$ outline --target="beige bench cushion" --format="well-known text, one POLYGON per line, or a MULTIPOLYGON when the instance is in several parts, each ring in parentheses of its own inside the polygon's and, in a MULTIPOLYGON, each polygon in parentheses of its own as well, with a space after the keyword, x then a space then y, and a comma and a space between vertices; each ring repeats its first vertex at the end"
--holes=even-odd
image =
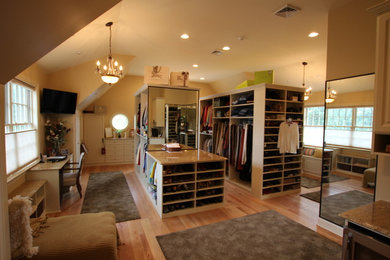
POLYGON ((103 212, 99 213, 92 213, 52 218, 49 218, 47 222, 48 228, 44 228, 44 233, 33 241, 34 246, 39 246, 39 250, 38 254, 31 259, 49 260, 50 259, 57 260, 74 259, 93 260, 98 259, 113 260, 117 260, 117 234, 114 214, 110 212, 103 212))

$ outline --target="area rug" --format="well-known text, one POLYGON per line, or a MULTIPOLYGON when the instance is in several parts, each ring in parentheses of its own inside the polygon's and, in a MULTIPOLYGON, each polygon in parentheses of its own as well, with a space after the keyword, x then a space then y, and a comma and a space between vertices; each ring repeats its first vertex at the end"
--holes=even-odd
POLYGON ((321 209, 321 217, 330 221, 336 224, 343 226, 344 224, 344 218, 340 217, 339 214, 348 210, 362 206, 373 202, 373 195, 360 191, 355 190, 351 191, 345 192, 322 198, 321 209))
POLYGON ((111 211, 116 215, 116 223, 130 220, 139 219, 140 217, 139 213, 126 181, 125 177, 122 172, 102 172, 90 174, 88 183, 82 208, 81 213, 95 213, 105 211, 111 211))
POLYGON ((319 203, 320 201, 320 191, 317 191, 308 193, 302 194, 299 195, 301 196, 314 201, 319 203))
POLYGON ((341 247, 334 242, 322 236, 300 224, 293 221, 271 210, 221 222, 160 236, 157 239, 167 260, 184 259, 224 259, 294 259, 341 259, 341 247))
MULTIPOLYGON (((305 187, 306 188, 310 188, 319 187, 321 183, 320 182, 319 180, 314 179, 304 176, 302 176, 301 182, 301 186, 305 187)), ((350 178, 342 176, 339 175, 331 174, 329 178, 329 182, 336 182, 348 179, 350 178)))

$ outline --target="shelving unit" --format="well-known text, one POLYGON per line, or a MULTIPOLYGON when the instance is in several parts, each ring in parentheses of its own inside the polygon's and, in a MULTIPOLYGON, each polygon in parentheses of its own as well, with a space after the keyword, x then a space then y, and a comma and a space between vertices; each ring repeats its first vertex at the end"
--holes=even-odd
POLYGON ((303 142, 303 100, 304 90, 300 88, 270 84, 261 84, 225 93, 200 98, 200 118, 206 106, 211 106, 213 111, 213 127, 211 132, 206 128, 203 132, 201 123, 199 138, 199 148, 204 149, 204 142, 213 139, 212 152, 229 158, 226 177, 227 179, 248 189, 257 196, 264 198, 299 191, 301 178, 301 157, 303 142), (253 134, 252 143, 252 165, 250 171, 250 178, 243 178, 232 164, 232 143, 231 126, 249 122, 253 127, 253 134), (285 122, 290 117, 299 127, 300 149, 297 150, 297 154, 280 154, 277 147, 280 123, 285 122), (221 124, 228 124, 228 131, 225 136, 229 139, 227 153, 221 153, 216 144, 218 137, 218 130, 221 124))
MULTIPOLYGON (((188 107, 193 106, 198 103, 199 89, 195 88, 170 86, 164 85, 152 85, 144 84, 135 94, 135 108, 134 127, 135 131, 134 144, 134 168, 136 173, 144 179, 147 177, 147 173, 148 165, 146 165, 145 155, 148 145, 165 143, 173 140, 180 142, 180 130, 177 125, 177 121, 179 113, 179 106, 184 106, 188 107), (162 136, 153 136, 153 128, 157 129, 162 136), (161 113, 157 113, 156 109, 162 109, 166 112, 161 113), (165 118, 154 118, 157 114, 165 118), (165 122, 165 127, 160 125, 160 122, 165 122), (179 98, 176 93, 180 92, 179 98), (179 100, 182 104, 178 104, 179 100), (142 119, 147 122, 145 124, 142 119)), ((197 130, 195 130, 193 135, 189 130, 183 141, 189 145, 197 143, 197 130)), ((194 121, 197 122, 196 114, 195 112, 194 121)), ((194 111, 198 111, 195 105, 194 111)))
POLYGON ((342 154, 338 154, 336 157, 336 170, 341 171, 349 173, 362 175, 364 171, 368 168, 374 167, 375 163, 375 160, 371 158, 360 157, 349 155, 342 154))
POLYGON ((37 218, 41 216, 45 211, 46 206, 46 202, 45 198, 46 198, 45 188, 46 180, 36 180, 32 181, 27 181, 25 182, 8 195, 9 200, 10 199, 17 195, 19 195, 23 197, 27 197, 31 198, 32 204, 32 211, 30 217, 33 218, 37 218))
POLYGON ((329 178, 332 171, 332 166, 333 150, 331 149, 324 149, 323 153, 322 162, 322 182, 325 183, 329 183, 329 178))
POLYGON ((144 185, 158 213, 162 218, 192 213, 219 207, 224 203, 224 192, 225 158, 214 155, 211 158, 208 153, 202 151, 188 150, 183 157, 179 157, 176 153, 159 152, 155 151, 148 153, 147 159, 150 166, 156 163, 155 174, 155 178, 157 178, 157 186, 154 185, 154 181, 150 181, 144 185))

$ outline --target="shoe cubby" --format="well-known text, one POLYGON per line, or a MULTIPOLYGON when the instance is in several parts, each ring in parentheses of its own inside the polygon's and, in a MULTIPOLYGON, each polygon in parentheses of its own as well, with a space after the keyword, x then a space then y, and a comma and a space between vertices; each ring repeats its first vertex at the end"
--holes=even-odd
POLYGON ((286 100, 289 102, 299 102, 299 103, 304 101, 304 94, 303 92, 293 91, 287 91, 287 96, 286 100))
POLYGON ((195 174, 179 174, 181 175, 168 176, 164 176, 163 179, 163 184, 168 185, 176 184, 181 183, 187 183, 195 181, 195 174))
POLYGON ((285 100, 285 94, 286 96, 285 90, 280 89, 276 89, 268 88, 266 90, 266 97, 265 95, 266 100, 285 100))
POLYGON ((275 112, 283 113, 285 109, 285 104, 284 102, 268 100, 267 99, 265 109, 266 113, 275 112))
POLYGON ((263 181, 269 180, 280 179, 282 178, 282 172, 280 171, 281 172, 276 172, 264 174, 263 179, 263 181))
POLYGON ((163 189, 163 195, 166 194, 172 194, 186 192, 195 190, 195 183, 187 183, 189 184, 184 184, 174 185, 164 186, 163 189))
POLYGON ((208 197, 219 196, 222 194, 223 194, 223 188, 213 188, 215 189, 202 190, 197 192, 196 195, 197 199, 208 197))
POLYGON ((223 96, 215 98, 214 97, 213 104, 214 108, 225 107, 229 107, 230 105, 230 95, 226 95, 228 96, 223 96))
MULTIPOLYGON (((156 158, 160 159, 162 162, 167 162, 167 156, 172 156, 176 161, 177 154, 162 154, 159 152, 148 152, 148 165, 155 168, 154 178, 157 178, 154 195, 150 194, 158 213, 162 218, 197 212, 198 201, 202 199, 202 210, 211 209, 222 205, 224 194, 224 183, 226 167, 224 158, 217 156, 220 161, 210 161, 209 154, 202 151, 190 150, 183 152, 190 158, 199 158, 201 152, 203 154, 205 162, 183 163, 172 164, 169 160, 169 164, 163 165, 156 158), (154 153, 162 157, 152 157, 154 153), (218 197, 223 199, 214 200, 218 197), (158 163, 154 166, 151 166, 156 162, 158 163), (188 154, 193 153, 192 157, 188 154)), ((185 160, 193 161, 189 159, 183 156, 185 160)))
POLYGON ((167 205, 163 205, 163 213, 166 214, 181 210, 189 209, 190 208, 194 208, 194 201, 189 201, 185 202, 174 203, 167 205))
POLYGON ((215 204, 222 203, 223 201, 223 196, 219 195, 216 195, 216 197, 203 199, 198 199, 196 202, 196 207, 201 207, 206 206, 211 204, 215 204))

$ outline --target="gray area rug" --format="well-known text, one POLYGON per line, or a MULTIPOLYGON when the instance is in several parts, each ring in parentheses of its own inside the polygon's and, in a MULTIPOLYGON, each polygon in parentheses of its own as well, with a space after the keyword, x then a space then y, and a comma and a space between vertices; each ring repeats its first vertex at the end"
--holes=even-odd
MULTIPOLYGON (((305 187, 306 188, 310 188, 319 187, 321 183, 320 182, 320 181, 315 179, 304 176, 302 176, 301 182, 301 186, 305 187)), ((331 174, 329 180, 331 182, 336 182, 348 179, 350 178, 342 176, 339 175, 331 174)))
POLYGON ((293 221, 272 210, 199 227, 156 237, 167 260, 182 259, 224 259, 257 259, 300 259, 341 259, 341 247, 334 242, 322 236, 300 224, 293 221))
POLYGON ((102 172, 100 173, 94 173, 90 175, 81 212, 82 213, 95 213, 105 211, 110 211, 115 214, 117 223, 129 220, 139 219, 140 216, 133 198, 130 191, 124 175, 122 172, 102 172))
POLYGON ((319 203, 320 201, 320 191, 317 191, 315 192, 308 193, 302 194, 299 195, 301 196, 314 201, 319 203))
POLYGON ((348 210, 362 206, 373 202, 373 195, 360 191, 355 190, 351 191, 345 192, 322 198, 321 209, 321 217, 341 226, 345 225, 344 224, 344 218, 340 217, 339 214, 348 210))

